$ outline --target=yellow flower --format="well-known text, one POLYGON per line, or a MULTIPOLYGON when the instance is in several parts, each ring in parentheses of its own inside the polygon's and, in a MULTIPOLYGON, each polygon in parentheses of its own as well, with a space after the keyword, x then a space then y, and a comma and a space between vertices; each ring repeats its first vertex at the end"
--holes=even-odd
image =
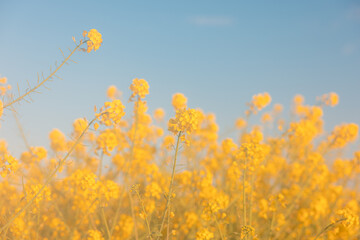
POLYGON ((231 138, 226 138, 226 139, 222 141, 222 149, 225 154, 229 154, 230 153, 235 149, 237 148, 237 146, 233 141, 231 138))
POLYGON ((6 84, 7 80, 7 78, 6 77, 2 77, 1 79, 0 77, 0 84, 6 84))
POLYGON ((351 124, 345 124, 338 126, 336 126, 331 135, 327 138, 330 143, 332 148, 339 148, 344 147, 347 143, 355 141, 358 135, 359 128, 357 124, 353 123, 349 123, 351 124))
POLYGON ((154 117, 157 121, 161 121, 164 117, 165 115, 165 111, 161 108, 157 108, 154 112, 154 117))
POLYGON ((304 145, 309 144, 318 133, 318 131, 316 127, 312 121, 307 120, 303 120, 299 122, 292 122, 290 123, 290 127, 288 130, 290 142, 295 143, 293 144, 304 145))
POLYGON ((355 227, 359 225, 359 217, 355 212, 348 208, 347 208, 337 211, 337 214, 341 215, 344 219, 345 217, 345 223, 344 221, 343 225, 348 228, 355 227))
POLYGON ((117 96, 118 91, 116 87, 117 86, 112 85, 108 87, 107 92, 107 97, 111 99, 112 100, 114 100, 117 96))
POLYGON ((120 123, 121 119, 125 114, 124 109, 125 107, 119 99, 116 99, 111 102, 105 102, 104 107, 101 108, 100 113, 95 114, 99 119, 101 123, 107 126, 113 125, 117 125, 120 123))
MULTIPOLYGON (((44 200, 47 201, 51 200, 51 192, 48 186, 46 186, 42 192, 37 196, 35 200, 35 204, 40 204, 40 202, 44 200)), ((27 187, 26 188, 26 193, 29 198, 30 199, 34 197, 39 191, 43 186, 40 184, 34 184, 36 185, 31 185, 27 187)))
POLYGON ((175 134, 177 134, 180 132, 189 134, 198 128, 200 115, 199 111, 194 109, 184 109, 176 111, 176 115, 175 118, 170 119, 168 124, 169 130, 175 134))
POLYGON ((73 124, 74 131, 76 136, 78 136, 84 132, 87 127, 88 123, 89 122, 85 119, 83 118, 79 118, 75 120, 73 124))
POLYGON ((268 105, 271 101, 271 96, 267 93, 266 92, 262 94, 258 94, 253 96, 252 105, 258 110, 260 110, 268 105))
POLYGON ((96 51, 101 45, 102 41, 103 43, 102 36, 96 29, 92 29, 87 33, 87 37, 90 39, 86 42, 87 44, 87 52, 91 52, 92 50, 96 51))
POLYGON ((173 145, 174 147, 175 141, 175 140, 173 136, 171 135, 167 135, 169 136, 165 136, 163 140, 162 146, 168 149, 170 149, 173 145))
POLYGON ((187 105, 187 98, 181 93, 177 93, 173 95, 172 100, 172 104, 175 110, 179 110, 187 107, 186 103, 187 105))
POLYGON ((113 149, 118 145, 118 142, 115 133, 109 129, 107 129, 101 133, 96 140, 97 145, 98 145, 97 149, 101 149, 106 155, 110 155, 109 151, 110 152, 114 150, 113 149))
POLYGON ((294 104, 297 105, 302 105, 304 102, 304 97, 301 95, 299 94, 295 96, 293 100, 294 104))
POLYGON ((85 239, 90 240, 102 240, 104 239, 101 232, 97 230, 89 230, 87 233, 87 238, 85 239))
POLYGON ((57 129, 53 129, 50 133, 49 136, 51 143, 51 147, 55 152, 60 151, 65 151, 67 148, 66 140, 65 136, 61 131, 57 129))
POLYGON ((140 99, 146 98, 145 97, 148 93, 149 95, 149 86, 146 80, 142 79, 135 78, 130 86, 130 90, 133 92, 130 98, 130 101, 132 101, 134 97, 138 95, 140 99))
POLYGON ((337 94, 333 92, 327 94, 325 94, 320 97, 320 101, 326 105, 329 106, 333 107, 338 104, 339 100, 339 98, 337 94))
POLYGON ((254 237, 255 233, 255 229, 251 226, 247 225, 243 226, 242 225, 241 230, 240 239, 248 239, 249 236, 254 237))
POLYGON ((19 167, 18 161, 12 156, 7 154, 4 154, 4 155, 0 157, 0 176, 4 177, 11 173, 15 172, 19 167))
POLYGON ((337 94, 335 93, 329 93, 329 104, 330 106, 334 106, 338 104, 339 100, 339 98, 337 94))
POLYGON ((200 230, 196 233, 196 240, 209 240, 214 238, 214 234, 207 229, 205 228, 204 228, 200 230))
POLYGON ((282 112, 283 108, 284 107, 280 104, 275 104, 273 108, 273 110, 275 113, 279 113, 282 112))
POLYGON ((118 224, 116 225, 114 231, 115 229, 114 239, 118 240, 122 239, 126 239, 129 238, 133 230, 134 226, 134 221, 132 217, 125 214, 121 214, 119 218, 118 224), (120 237, 117 237, 118 236, 120 237))
POLYGON ((145 197, 150 198, 148 197, 153 197, 157 199, 160 199, 162 195, 163 190, 161 188, 157 183, 153 182, 151 183, 146 187, 145 192, 145 197))
POLYGON ((237 129, 241 129, 245 127, 247 124, 247 122, 242 118, 238 118, 236 121, 235 125, 237 129))
POLYGON ((261 120, 263 123, 271 122, 272 120, 272 116, 268 113, 264 113, 261 120))

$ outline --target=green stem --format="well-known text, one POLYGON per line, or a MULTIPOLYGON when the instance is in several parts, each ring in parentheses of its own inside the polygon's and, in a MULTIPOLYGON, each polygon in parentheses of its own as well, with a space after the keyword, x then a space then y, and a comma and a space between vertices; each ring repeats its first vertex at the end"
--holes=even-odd
POLYGON ((250 198, 249 205, 249 224, 251 227, 252 223, 252 214, 253 216, 252 212, 253 196, 254 183, 255 179, 255 175, 253 172, 251 179, 251 186, 250 195, 249 200, 250 198))
POLYGON ((336 221, 335 222, 330 224, 327 226, 318 234, 317 235, 314 240, 318 239, 319 237, 329 229, 338 223, 343 221, 347 219, 348 218, 344 218, 340 219, 336 221))
POLYGON ((105 226, 107 235, 109 240, 111 239, 111 235, 109 229, 106 218, 104 211, 104 209, 105 208, 101 207, 101 213, 105 226))
POLYGON ((83 42, 79 42, 81 43, 74 48, 74 49, 62 62, 54 71, 50 73, 50 75, 43 80, 33 88, 26 92, 22 95, 6 104, 3 107, 3 109, 5 109, 9 107, 15 103, 20 101, 26 97, 27 96, 34 92, 40 87, 54 76, 55 76, 55 74, 70 58, 79 48, 85 41, 83 42))
POLYGON ((133 203, 133 199, 131 194, 129 192, 129 196, 128 194, 129 197, 131 210, 132 217, 134 221, 134 229, 135 239, 138 240, 139 236, 138 238, 138 233, 137 222, 135 213, 133 203))
POLYGON ((245 163, 245 167, 243 171, 243 224, 245 227, 246 223, 246 219, 247 221, 246 216, 247 212, 246 211, 246 198, 245 187, 246 183, 245 185, 246 179, 246 159, 244 161, 245 163))
POLYGON ((180 139, 182 132, 180 131, 178 135, 177 140, 175 152, 174 161, 172 171, 171 179, 169 187, 169 191, 167 197, 167 201, 165 210, 163 216, 159 232, 159 236, 157 239, 161 238, 160 237, 160 235, 163 229, 166 216, 166 214, 170 205, 172 189, 174 179, 176 164, 177 160, 177 156, 178 152, 180 139))
POLYGON ((214 215, 216 224, 221 238, 221 240, 224 240, 225 239, 223 235, 222 231, 220 227, 220 225, 218 221, 216 215, 215 217, 215 213, 214 215))
POLYGON ((152 240, 152 236, 149 222, 147 218, 147 215, 146 210, 140 195, 137 189, 136 191, 135 191, 140 202, 144 216, 148 232, 150 240, 152 240))
POLYGON ((272 231, 274 224, 275 216, 276 208, 274 212, 273 212, 270 224, 270 226, 267 239, 270 240, 272 232, 272 231))
POLYGON ((103 160, 103 156, 104 154, 102 150, 101 154, 99 166, 99 173, 98 174, 99 180, 101 180, 102 170, 103 160))

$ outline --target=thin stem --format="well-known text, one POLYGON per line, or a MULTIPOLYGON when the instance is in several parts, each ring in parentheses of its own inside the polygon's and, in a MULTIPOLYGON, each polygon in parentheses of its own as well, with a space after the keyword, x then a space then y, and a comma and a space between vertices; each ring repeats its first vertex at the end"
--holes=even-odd
POLYGON ((99 174, 98 172, 99 181, 101 179, 102 171, 103 160, 103 156, 104 154, 102 150, 101 154, 99 166, 99 174))
POLYGON ((317 235, 314 240, 318 239, 319 237, 329 229, 338 223, 343 221, 347 219, 348 218, 344 218, 340 219, 336 221, 335 222, 330 224, 327 226, 318 234, 317 235))
POLYGON ((220 225, 215 215, 214 214, 216 224, 221 238, 221 240, 224 240, 225 239, 222 232, 220 225))
POLYGON ((111 235, 109 229, 106 218, 104 211, 104 209, 105 208, 101 207, 101 213, 105 226, 107 235, 109 240, 111 239, 111 235))
POLYGON ((33 154, 31 150, 30 144, 28 142, 23 129, 21 124, 15 112, 15 110, 16 109, 12 108, 13 116, 15 118, 17 126, 19 130, 21 136, 23 140, 26 147, 31 154, 33 154))
POLYGON ((136 193, 141 205, 145 220, 149 236, 150 240, 152 240, 152 236, 149 221, 148 223, 147 215, 143 202, 139 193, 138 190, 135 190, 136 193))
POLYGON ((252 212, 253 196, 254 183, 255 179, 255 175, 253 172, 251 179, 251 187, 249 199, 249 224, 251 227, 252 223, 252 214, 253 216, 252 212))
POLYGON ((15 103, 20 101, 26 97, 27 96, 34 92, 36 92, 36 90, 53 77, 56 73, 70 58, 79 48, 82 44, 86 42, 87 41, 81 41, 80 44, 75 47, 73 51, 70 52, 70 53, 62 62, 53 72, 52 71, 48 77, 47 77, 34 87, 27 91, 22 95, 6 104, 3 107, 3 109, 5 109, 9 107, 15 103))
POLYGON ((121 201, 119 200, 123 199, 123 195, 127 194, 126 193, 125 190, 123 193, 119 194, 119 198, 118 205, 116 210, 115 217, 114 217, 112 225, 110 231, 111 237, 112 235, 114 230, 117 223, 117 220, 119 216, 121 207, 121 201))
POLYGON ((130 204, 132 217, 134 220, 134 229, 135 239, 138 240, 138 233, 137 226, 137 222, 134 210, 133 201, 133 199, 130 193, 129 196, 130 204))
POLYGON ((168 215, 167 220, 167 238, 165 239, 169 240, 170 230, 170 222, 171 208, 171 203, 169 206, 167 217, 168 215))
POLYGON ((157 239, 159 239, 164 226, 165 218, 166 218, 166 214, 170 205, 170 201, 172 193, 172 188, 174 179, 176 164, 177 160, 177 156, 179 148, 180 137, 181 137, 182 132, 180 131, 178 135, 177 140, 175 152, 173 167, 172 172, 171 179, 169 187, 169 191, 167 197, 167 201, 165 210, 163 216, 159 232, 159 235, 157 239))
POLYGON ((267 239, 270 240, 272 232, 273 226, 274 226, 275 214, 276 210, 275 210, 272 215, 271 222, 270 221, 270 226, 267 239))
POLYGON ((246 183, 245 185, 246 179, 246 159, 243 161, 245 162, 245 166, 243 172, 243 195, 242 193, 243 197, 243 224, 245 227, 246 223, 246 219, 247 221, 246 216, 247 212, 246 211, 246 198, 245 187, 246 183))
POLYGON ((41 205, 40 205, 38 210, 36 222, 36 234, 35 239, 38 240, 39 238, 40 221, 41 207, 41 205))

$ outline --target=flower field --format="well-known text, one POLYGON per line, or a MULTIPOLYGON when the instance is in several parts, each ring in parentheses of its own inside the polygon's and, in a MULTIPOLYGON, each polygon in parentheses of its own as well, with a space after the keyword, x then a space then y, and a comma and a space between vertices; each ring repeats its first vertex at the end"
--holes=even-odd
MULTIPOLYGON (((110 239, 150 239, 209 240, 213 239, 268 240, 304 239, 309 240, 351 240, 360 239, 360 149, 351 153, 349 145, 357 140, 359 128, 356 123, 340 123, 329 134, 324 131, 323 111, 338 104, 339 96, 332 92, 318 97, 316 105, 307 105, 301 95, 294 96, 290 113, 283 113, 283 105, 271 103, 271 97, 267 92, 256 94, 247 102, 247 110, 235 122, 229 138, 220 137, 215 115, 187 107, 187 97, 180 93, 174 93, 172 99, 173 111, 169 120, 164 119, 165 112, 161 107, 149 114, 146 97, 151 91, 147 80, 136 78, 129 82, 128 101, 119 100, 119 90, 114 86, 110 86, 107 91, 108 102, 94 109, 94 115, 89 119, 81 118, 74 120, 72 133, 64 133, 55 127, 49 134, 50 148, 31 146, 17 158, 8 150, 6 139, 0 140, 0 239, 87 239, 91 240, 110 239), (261 116, 261 125, 252 124, 254 115, 261 116)), ((50 80, 56 80, 57 72, 79 52, 101 51, 102 35, 94 28, 88 32, 84 31, 82 40, 73 39, 76 45, 57 67, 46 77, 39 79, 38 84, 15 98, 5 76, 0 79, 2 99, 0 103, 0 117, 16 108, 16 103, 24 101, 50 80)))

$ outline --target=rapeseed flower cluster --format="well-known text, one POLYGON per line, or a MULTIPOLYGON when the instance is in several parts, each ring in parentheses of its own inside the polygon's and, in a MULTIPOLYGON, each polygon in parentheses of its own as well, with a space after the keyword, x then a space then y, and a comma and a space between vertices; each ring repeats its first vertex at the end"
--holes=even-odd
POLYGON ((169 131, 170 131, 176 135, 180 132, 189 134, 198 128, 199 122, 199 112, 195 109, 184 109, 176 111, 176 115, 175 118, 170 119, 169 122, 169 131))
POLYGON ((124 111, 125 107, 119 99, 115 99, 110 102, 105 102, 104 106, 100 109, 100 113, 95 114, 99 121, 106 126, 114 125, 118 125, 121 121, 121 118, 125 115, 124 111))
POLYGON ((91 29, 89 32, 85 31, 83 33, 83 37, 87 37, 89 39, 86 41, 87 45, 87 51, 88 53, 92 51, 93 49, 94 51, 98 50, 101 45, 103 41, 102 39, 102 35, 95 29, 91 29))
POLYGON ((181 93, 177 93, 172 96, 172 106, 173 106, 175 110, 179 110, 183 109, 187 107, 187 98, 181 93))
POLYGON ((130 84, 130 89, 132 92, 132 96, 131 94, 130 100, 131 100, 136 96, 137 96, 141 99, 145 98, 145 96, 149 94, 149 86, 147 82, 143 79, 139 79, 135 78, 137 79, 133 79, 133 81, 131 85, 130 84))
POLYGON ((271 100, 271 97, 269 93, 265 92, 265 93, 255 95, 252 97, 252 101, 248 104, 250 108, 249 107, 249 111, 246 112, 247 115, 251 113, 257 114, 256 113, 261 110, 265 107, 270 104, 271 100))

